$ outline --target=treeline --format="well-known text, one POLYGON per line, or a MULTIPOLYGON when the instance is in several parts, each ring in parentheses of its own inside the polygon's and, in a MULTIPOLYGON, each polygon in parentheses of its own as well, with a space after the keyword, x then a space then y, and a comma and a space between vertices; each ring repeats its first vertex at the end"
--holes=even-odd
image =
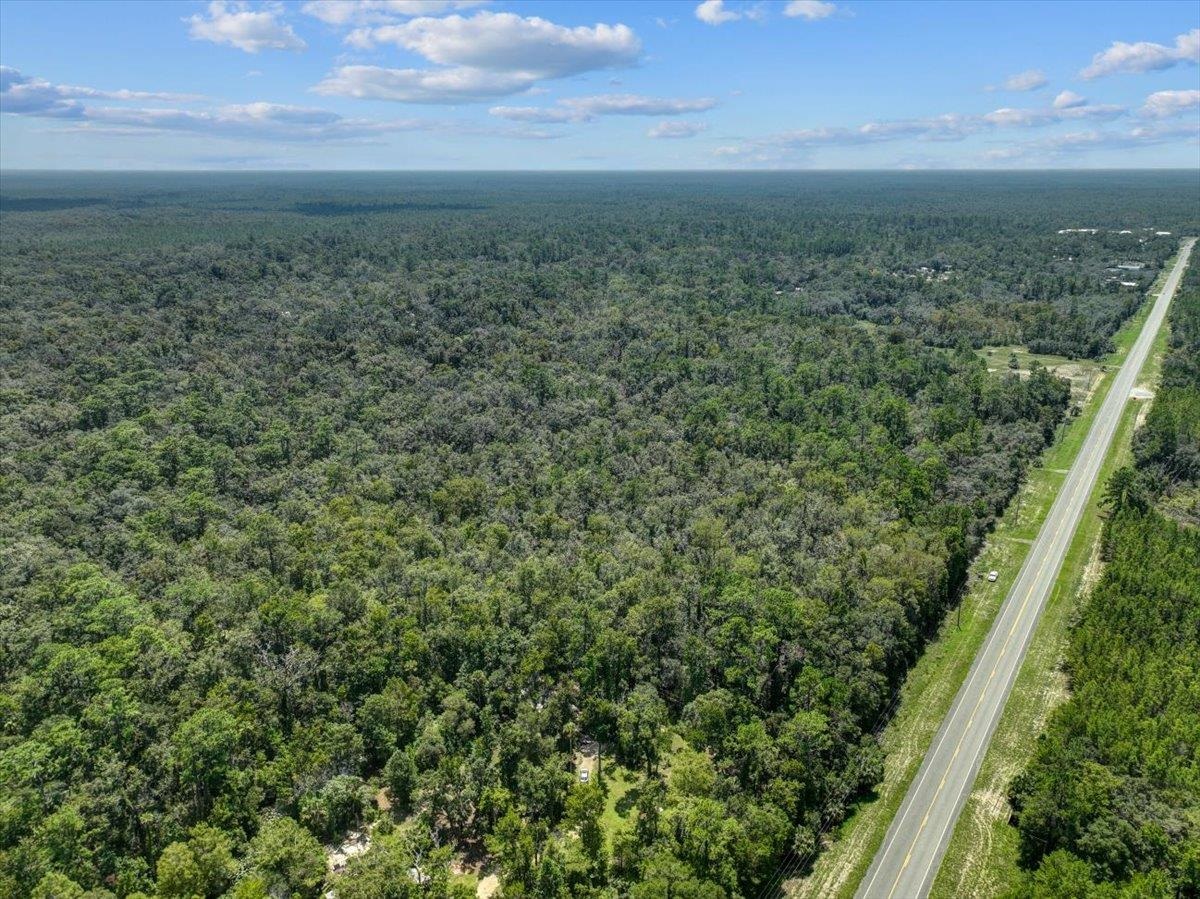
POLYGON ((1146 490, 1155 497, 1164 499, 1170 508, 1192 524, 1200 524, 1200 502, 1194 487, 1200 480, 1200 266, 1193 263, 1188 270, 1172 308, 1170 344, 1163 366, 1160 387, 1143 425, 1136 434, 1134 444, 1135 460, 1146 490))
POLYGON ((516 281, 505 288, 536 293, 565 270, 628 298, 657 292, 694 305, 773 307, 777 292, 821 315, 849 314, 943 347, 1026 344, 1035 352, 1097 357, 1112 348, 1108 339, 1133 310, 1179 238, 1156 232, 1195 233, 1197 194, 1191 172, 1078 173, 854 173, 493 176, 477 175, 90 175, 85 178, 9 175, 0 198, 0 209, 20 209, 22 226, 5 235, 13 251, 55 258, 60 245, 137 253, 151 246, 238 246, 238 263, 303 271, 309 246, 320 241, 325 258, 354 266, 363 252, 373 262, 399 268, 437 259, 446 268, 500 266, 516 281), (380 240, 365 251, 354 237, 368 227, 380 240), (1146 264, 1140 272, 1109 270, 1127 261, 1146 264), (1094 226, 1096 234, 1060 230, 1094 226))
MULTIPOLYGON (((916 262, 882 212, 787 240, 775 274, 762 256, 733 265, 734 237, 758 242, 749 209, 793 206, 755 180, 670 192, 634 179, 623 196, 549 181, 536 201, 521 180, 366 199, 358 188, 193 190, 183 178, 173 193, 134 179, 67 217, 61 209, 4 213, 0 329, 0 895, 293 896, 438 896, 463 892, 454 872, 466 857, 493 860, 509 897, 755 895, 785 854, 815 848, 819 831, 876 782, 882 761, 873 730, 927 636, 955 599, 973 552, 1066 411, 1068 386, 1044 372, 992 377, 969 347, 932 348, 904 323, 871 327, 818 307, 822 274, 800 294, 770 287, 860 249, 916 262), (601 783, 580 784, 575 756, 584 738, 598 739, 634 781, 614 827, 601 783), (366 825, 373 847, 330 877, 323 847, 366 825), (347 214, 310 216, 284 210, 319 200, 347 214), (361 216, 351 210, 368 201, 389 209, 361 216)), ((1002 192, 930 190, 903 199, 905 240, 924 248, 973 218, 968 201, 1013 207, 1004 230, 1016 236, 1016 201, 1002 192)), ((762 229, 783 241, 785 218, 762 229)), ((868 202, 846 187, 846 206, 868 202)))
POLYGON ((1020 835, 1021 862, 1032 870, 1017 895, 1046 897, 1193 896, 1200 892, 1200 700, 1200 532, 1196 528, 1197 439, 1200 432, 1200 271, 1193 262, 1171 312, 1171 346, 1163 367, 1162 387, 1134 441, 1137 467, 1118 470, 1107 487, 1106 501, 1112 513, 1103 533, 1106 568, 1072 633, 1066 662, 1073 695, 1054 715, 1028 769, 1014 781, 1011 792, 1020 835), (1159 509, 1183 511, 1184 525, 1159 509))

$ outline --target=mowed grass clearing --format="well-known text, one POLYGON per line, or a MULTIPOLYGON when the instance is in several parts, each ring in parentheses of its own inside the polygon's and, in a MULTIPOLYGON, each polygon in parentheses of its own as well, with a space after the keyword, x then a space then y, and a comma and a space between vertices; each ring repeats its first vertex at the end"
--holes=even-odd
MULTIPOLYGON (((600 820, 611 850, 615 837, 622 832, 633 829, 636 821, 636 803, 643 778, 642 773, 634 771, 617 762, 612 755, 604 754, 602 758, 602 781, 605 791, 605 807, 600 820)), ((688 745, 680 734, 672 730, 669 735, 669 741, 660 763, 663 776, 669 785, 672 765, 676 754, 688 745)))
POLYGON ((1069 380, 1072 387, 1072 402, 1080 404, 1086 399, 1101 373, 1102 363, 1095 360, 1072 360, 1066 357, 1046 354, 1035 354, 1020 346, 988 346, 976 352, 985 362, 989 371, 995 374, 1014 372, 1026 378, 1035 363, 1047 369, 1057 376, 1069 380), (1015 357, 1018 367, 1012 368, 1010 362, 1015 357))

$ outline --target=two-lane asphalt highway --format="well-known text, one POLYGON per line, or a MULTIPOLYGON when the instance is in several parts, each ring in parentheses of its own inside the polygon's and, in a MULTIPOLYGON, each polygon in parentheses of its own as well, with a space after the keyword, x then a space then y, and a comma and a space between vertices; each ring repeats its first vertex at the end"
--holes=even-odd
POLYGON ((951 709, 940 728, 856 895, 865 899, 918 899, 929 894, 955 823, 969 793, 1045 603, 1051 591, 1130 394, 1179 283, 1196 239, 1187 240, 1135 343, 1117 374, 1077 457, 951 709))

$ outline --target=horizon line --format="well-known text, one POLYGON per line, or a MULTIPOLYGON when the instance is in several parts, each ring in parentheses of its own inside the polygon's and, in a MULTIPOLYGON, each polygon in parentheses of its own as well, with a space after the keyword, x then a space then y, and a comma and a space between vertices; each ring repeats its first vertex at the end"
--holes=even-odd
POLYGON ((713 168, 698 169, 644 168, 547 168, 477 169, 391 168, 387 169, 207 168, 52 168, 0 167, 0 176, 7 174, 270 174, 549 174, 733 174, 759 175, 782 174, 858 174, 989 173, 1004 174, 1072 172, 1077 173, 1164 172, 1200 173, 1200 167, 1168 166, 1143 166, 1139 167, 1076 167, 1010 168, 955 167, 937 168, 773 168, 769 169, 713 168))

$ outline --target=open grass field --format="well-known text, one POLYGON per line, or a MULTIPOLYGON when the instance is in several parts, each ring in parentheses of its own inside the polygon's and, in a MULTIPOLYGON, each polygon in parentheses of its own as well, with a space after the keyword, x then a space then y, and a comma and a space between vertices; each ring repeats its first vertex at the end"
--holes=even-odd
POLYGON ((613 838, 619 833, 633 826, 634 814, 633 792, 638 781, 637 775, 610 758, 605 758, 604 763, 604 783, 607 788, 605 808, 601 818, 601 824, 609 841, 610 849, 613 838))
POLYGON ((990 372, 1001 374, 1016 370, 1022 377, 1027 376, 1034 363, 1048 369, 1057 376, 1069 380, 1072 386, 1072 401, 1082 404, 1101 375, 1103 363, 1087 359, 1074 360, 1061 356, 1030 353, 1022 346, 989 346, 978 350, 977 354, 984 359, 990 372), (1017 368, 1012 368, 1011 361, 1015 357, 1017 368))

